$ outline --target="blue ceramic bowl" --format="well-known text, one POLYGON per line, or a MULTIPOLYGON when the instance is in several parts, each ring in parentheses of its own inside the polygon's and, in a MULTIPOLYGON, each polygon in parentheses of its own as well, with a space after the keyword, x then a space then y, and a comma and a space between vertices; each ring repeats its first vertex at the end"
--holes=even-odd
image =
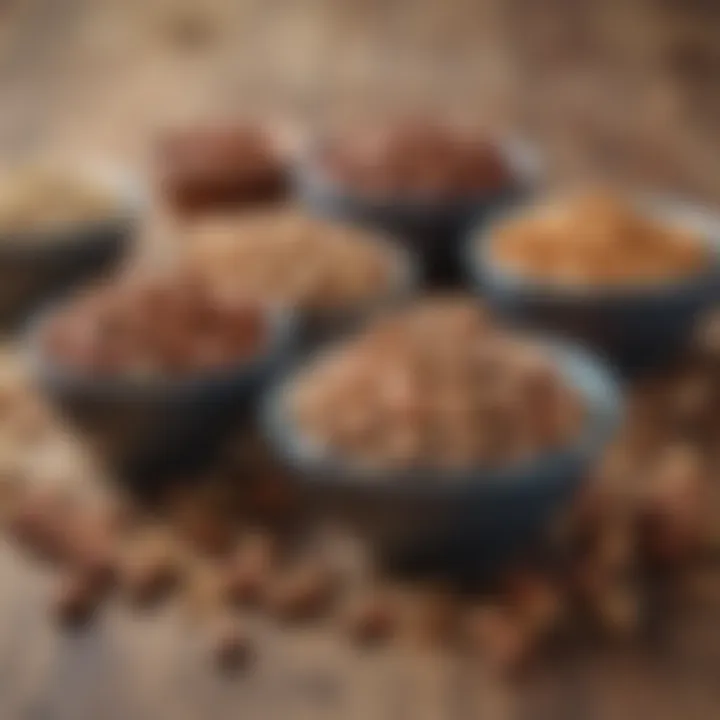
POLYGON ((75 287, 111 272, 129 252, 143 209, 142 192, 127 181, 96 172, 91 177, 117 197, 117 207, 111 215, 101 220, 9 235, 0 238, 0 327, 11 329, 20 325, 40 307, 68 292, 75 287))
POLYGON ((290 357, 296 332, 296 322, 292 315, 283 310, 268 310, 268 320, 271 331, 264 350, 255 358, 227 368, 177 379, 152 378, 142 379, 125 378, 103 379, 80 373, 55 363, 43 350, 40 340, 44 326, 59 310, 55 307, 31 325, 29 336, 29 361, 36 381, 60 412, 96 453, 122 481, 141 491, 152 491, 169 479, 191 475, 203 467, 227 436, 255 414, 256 402, 268 382, 290 357))
POLYGON ((533 281, 515 274, 493 261, 491 254, 492 233, 496 223, 512 217, 516 212, 501 214, 472 234, 466 245, 466 267, 475 288, 498 314, 511 323, 567 337, 584 343, 612 362, 624 373, 632 375, 659 367, 671 361, 686 345, 698 317, 720 298, 720 218, 700 208, 671 200, 644 198, 637 203, 660 219, 694 231, 711 248, 713 260, 705 272, 682 280, 613 288, 571 287, 533 281))
POLYGON ((524 550, 579 488, 589 469, 611 439, 621 419, 621 401, 615 379, 599 362, 579 349, 559 342, 540 341, 551 355, 565 380, 581 394, 588 412, 575 442, 563 449, 505 469, 475 468, 462 472, 432 470, 380 471, 359 467, 329 454, 322 454, 308 443, 292 424, 285 406, 287 391, 296 378, 294 371, 269 393, 263 405, 263 427, 272 449, 291 472, 310 516, 340 519, 356 529, 373 544, 380 560, 391 563, 424 562, 442 570, 481 578, 491 574, 524 550))
POLYGON ((318 144, 299 159, 292 172, 294 191, 304 205, 319 215, 344 220, 384 231, 397 238, 418 258, 423 279, 432 287, 458 286, 464 279, 461 260, 462 242, 470 228, 489 213, 525 197, 536 181, 537 162, 528 149, 518 144, 505 143, 501 147, 506 161, 516 182, 495 192, 440 202, 424 202, 414 199, 385 199, 362 196, 342 186, 324 173, 318 161, 318 144))

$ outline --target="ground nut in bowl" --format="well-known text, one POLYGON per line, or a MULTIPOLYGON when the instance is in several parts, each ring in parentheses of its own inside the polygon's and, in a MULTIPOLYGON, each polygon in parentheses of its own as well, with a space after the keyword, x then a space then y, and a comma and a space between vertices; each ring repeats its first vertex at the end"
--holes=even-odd
POLYGON ((235 424, 252 414, 255 399, 286 354, 293 335, 293 321, 287 313, 255 302, 219 296, 213 289, 178 275, 159 278, 118 280, 111 286, 97 288, 42 315, 31 331, 31 359, 37 380, 53 401, 123 478, 141 485, 158 482, 176 473, 192 472, 193 466, 203 462, 235 424))
POLYGON ((411 294, 416 286, 416 271, 411 257, 390 240, 371 232, 316 218, 291 210, 282 212, 262 213, 237 217, 219 217, 197 225, 192 233, 185 260, 191 271, 200 274, 215 286, 293 308, 299 316, 304 345, 310 345, 329 336, 351 329, 360 321, 411 294))
POLYGON ((698 315, 715 303, 720 287, 720 219, 699 208, 661 199, 622 199, 606 192, 585 194, 500 218, 469 239, 467 262, 477 287, 496 311, 510 321, 581 340, 617 363, 625 372, 634 373, 655 367, 671 359, 683 348, 698 315))
POLYGON ((526 544, 579 487, 592 461, 601 453, 620 419, 619 398, 614 380, 599 363, 578 349, 559 343, 513 336, 494 326, 471 300, 433 299, 378 322, 356 338, 326 350, 275 388, 264 406, 266 431, 277 453, 293 472, 311 511, 345 518, 373 541, 381 558, 389 561, 418 557, 435 558, 443 567, 482 575, 491 572, 526 544))
POLYGON ((314 143, 297 164, 295 178, 298 194, 305 203, 316 212, 379 228, 400 238, 412 252, 418 255, 426 280, 435 285, 452 285, 460 282, 460 242, 469 228, 489 211, 503 206, 528 192, 538 170, 527 149, 516 143, 489 141, 486 136, 448 124, 416 120, 330 135, 314 143))
POLYGON ((4 325, 17 323, 43 303, 76 285, 110 271, 127 253, 141 210, 142 201, 137 188, 113 174, 95 169, 81 172, 43 168, 27 168, 8 175, 0 185, 0 323, 4 325))

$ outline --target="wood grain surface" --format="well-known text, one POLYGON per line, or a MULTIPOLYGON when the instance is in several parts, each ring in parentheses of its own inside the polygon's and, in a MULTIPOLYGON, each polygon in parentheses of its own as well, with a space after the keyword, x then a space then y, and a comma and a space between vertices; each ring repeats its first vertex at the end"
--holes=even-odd
MULTIPOLYGON (((568 122, 587 126, 594 113, 579 106, 554 128, 552 106, 533 116, 531 95, 518 94, 528 67, 548 48, 519 42, 532 20, 527 2, 414 0, 204 0, 5 0, 0 6, 0 157, 5 164, 28 158, 107 157, 143 169, 155 129, 179 119, 238 112, 259 113, 291 110, 307 118, 321 112, 350 112, 382 106, 389 101, 471 108, 493 123, 532 117, 557 141, 568 122)), ((388 720, 638 720, 710 720, 720 713, 720 602, 667 619, 667 631, 655 644, 570 648, 513 684, 499 680, 477 661, 458 652, 432 654, 402 647, 359 654, 333 629, 282 630, 260 617, 247 617, 259 647, 256 667, 240 677, 226 678, 214 671, 199 631, 177 606, 138 615, 117 604, 106 607, 87 632, 59 633, 47 612, 50 576, 6 544, 0 545, 0 720, 221 720, 226 718, 388 720)), ((706 167, 718 154, 709 105, 693 116, 691 108, 693 82, 654 84, 654 101, 668 116, 642 147, 646 156, 662 146, 664 168, 683 158, 674 178, 720 199, 718 163, 711 174, 706 167), (674 133, 676 119, 696 128, 694 133, 674 133), (703 163, 685 161, 689 152, 703 163)), ((577 17, 578 25, 613 26, 615 43, 624 47, 638 73, 652 65, 658 46, 681 42, 666 38, 672 3, 664 4, 656 23, 648 26, 647 2, 595 2, 594 7, 617 8, 617 15, 577 17)), ((696 38, 705 27, 707 46, 717 42, 717 22, 700 19, 683 31, 696 38)), ((628 141, 629 130, 612 134, 610 124, 587 129, 607 143, 628 141)), ((565 18, 587 3, 538 3, 565 18)), ((643 134, 638 118, 633 137, 643 134)), ((553 68, 554 56, 542 67, 553 68)))

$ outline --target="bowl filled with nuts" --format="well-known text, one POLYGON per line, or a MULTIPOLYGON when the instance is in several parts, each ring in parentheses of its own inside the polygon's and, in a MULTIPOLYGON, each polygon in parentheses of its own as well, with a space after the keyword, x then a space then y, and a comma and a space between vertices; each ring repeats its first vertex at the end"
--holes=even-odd
POLYGON ((600 364, 579 349, 560 343, 517 336, 497 327, 477 304, 466 298, 437 298, 421 301, 376 322, 359 335, 325 350, 282 382, 270 393, 264 408, 264 424, 272 446, 292 471, 311 511, 345 518, 373 540, 382 559, 435 558, 446 567, 454 566, 484 574, 525 544, 578 489, 588 468, 612 436, 620 415, 620 401, 614 379, 600 364))
POLYGON ((537 172, 537 164, 528 149, 517 143, 491 141, 486 135, 446 123, 415 120, 335 133, 313 143, 297 164, 295 176, 298 195, 309 207, 322 214, 339 217, 380 228, 400 238, 420 259, 426 280, 434 286, 456 285, 461 281, 460 242, 469 228, 489 210, 512 202, 527 192, 537 172))
POLYGON ((583 341, 617 363, 622 370, 633 374, 665 363, 683 348, 692 331, 694 320, 717 300, 720 287, 720 219, 706 210, 674 201, 654 198, 624 198, 613 193, 595 191, 540 204, 536 207, 502 216, 470 238, 468 249, 468 266, 478 289, 505 319, 583 341))
POLYGON ((81 172, 42 167, 26 167, 7 174, 0 187, 0 324, 13 325, 23 320, 40 305, 76 285, 110 271, 127 254, 142 207, 141 193, 130 182, 104 170, 96 169, 81 172))
POLYGON ((287 355, 294 333, 294 323, 288 311, 240 297, 225 294, 177 271, 150 277, 127 276, 85 292, 40 315, 30 330, 30 359, 36 380, 62 413, 78 428, 91 446, 122 477, 143 487, 151 480, 160 481, 175 473, 190 473, 211 454, 225 436, 252 413, 253 404, 265 383, 287 355))
POLYGON ((348 226, 338 222, 315 218, 295 209, 233 216, 219 216, 197 224, 191 231, 185 259, 187 266, 217 287, 247 296, 291 307, 297 313, 302 347, 311 346, 324 339, 350 330, 372 315, 411 295, 417 284, 417 270, 412 256, 396 243, 376 232, 348 226))

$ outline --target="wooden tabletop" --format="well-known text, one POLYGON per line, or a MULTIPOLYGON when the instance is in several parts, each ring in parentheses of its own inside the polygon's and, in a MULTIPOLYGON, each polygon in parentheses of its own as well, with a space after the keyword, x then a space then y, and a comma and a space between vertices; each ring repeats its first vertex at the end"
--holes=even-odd
MULTIPOLYGON (((402 87, 409 102, 427 96, 430 88, 450 106, 462 97, 491 117, 513 110, 505 89, 513 79, 514 66, 502 48, 504 25, 497 25, 502 3, 409 1, 267 0, 183 0, 8 0, 0 10, 0 86, 4 102, 0 120, 0 156, 7 162, 30 157, 105 156, 142 167, 155 128, 184 117, 292 108, 310 115, 330 99, 342 109, 367 108, 402 87), (455 68, 453 83, 436 82, 435 67, 455 68)), ((456 651, 433 653, 402 647, 357 653, 338 632, 322 627, 300 630, 280 629, 261 617, 248 617, 259 653, 252 670, 228 679, 215 671, 201 635, 178 606, 137 614, 118 604, 108 606, 88 629, 73 634, 58 631, 46 609, 53 580, 48 572, 20 555, 17 549, 0 544, 0 719, 7 720, 210 720, 237 717, 264 719, 467 720, 471 718, 553 720, 709 719, 717 716, 720 705, 720 600, 668 618, 666 635, 653 643, 577 645, 546 659, 526 677, 510 683, 496 678, 476 660, 456 651)))
POLYGON ((455 652, 433 653, 403 646, 361 653, 350 646, 341 634, 322 627, 300 630, 281 629, 260 618, 247 617, 257 648, 257 657, 250 671, 228 678, 217 672, 202 637, 179 606, 146 613, 131 612, 119 605, 106 607, 90 628, 75 633, 59 632, 47 611, 50 578, 5 546, 0 554, 0 713, 8 720, 163 720, 170 718, 193 720, 234 717, 283 718, 349 718, 387 720, 414 718, 459 720, 504 718, 630 720, 638 717, 708 719, 716 716, 720 693, 720 616, 717 605, 675 623, 661 643, 569 648, 557 657, 544 659, 528 676, 509 683, 494 676, 478 661, 455 652))

